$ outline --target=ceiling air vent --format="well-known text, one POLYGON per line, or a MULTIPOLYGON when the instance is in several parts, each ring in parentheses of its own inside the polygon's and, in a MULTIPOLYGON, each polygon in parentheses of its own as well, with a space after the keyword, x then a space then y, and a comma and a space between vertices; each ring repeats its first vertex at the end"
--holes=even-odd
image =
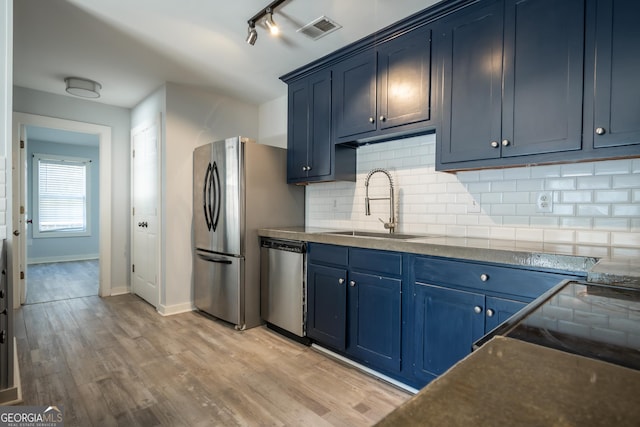
POLYGON ((298 32, 302 33, 313 40, 316 40, 330 33, 342 28, 342 26, 329 18, 325 16, 321 16, 298 30, 298 32))

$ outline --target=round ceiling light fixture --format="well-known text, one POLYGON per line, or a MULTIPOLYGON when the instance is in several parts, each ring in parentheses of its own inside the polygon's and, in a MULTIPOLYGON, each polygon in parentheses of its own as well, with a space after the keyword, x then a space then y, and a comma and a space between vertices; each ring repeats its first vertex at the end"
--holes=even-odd
POLYGON ((67 92, 73 95, 85 98, 100 98, 100 90, 103 86, 101 84, 92 80, 76 77, 68 77, 64 79, 66 86, 66 92, 67 92))

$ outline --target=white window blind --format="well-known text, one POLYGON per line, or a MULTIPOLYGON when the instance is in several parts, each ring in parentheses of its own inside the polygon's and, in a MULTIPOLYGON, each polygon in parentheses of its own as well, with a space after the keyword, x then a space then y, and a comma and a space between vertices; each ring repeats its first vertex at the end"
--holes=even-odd
POLYGON ((37 224, 34 231, 34 237, 38 234, 41 238, 48 234, 85 234, 88 230, 88 188, 87 183, 89 175, 88 171, 90 163, 88 160, 80 159, 62 158, 57 156, 35 155, 34 160, 34 165, 37 172, 37 178, 34 182, 34 189, 37 185, 36 207, 37 211, 37 224))

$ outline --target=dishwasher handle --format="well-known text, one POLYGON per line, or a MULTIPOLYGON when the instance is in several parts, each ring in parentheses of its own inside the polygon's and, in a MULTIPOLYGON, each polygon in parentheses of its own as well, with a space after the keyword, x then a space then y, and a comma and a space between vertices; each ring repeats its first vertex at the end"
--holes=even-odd
POLYGON ((198 257, 206 261, 211 262, 223 264, 232 264, 232 261, 227 259, 216 257, 211 256, 198 253, 198 257))
POLYGON ((298 241, 292 241, 272 239, 262 239, 261 243, 261 247, 266 249, 270 249, 290 252, 299 253, 306 253, 306 243, 298 241))

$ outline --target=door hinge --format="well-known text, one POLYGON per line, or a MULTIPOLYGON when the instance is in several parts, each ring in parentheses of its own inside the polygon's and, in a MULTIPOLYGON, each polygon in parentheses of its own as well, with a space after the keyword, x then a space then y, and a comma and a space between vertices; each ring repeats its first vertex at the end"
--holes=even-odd
POLYGON ((25 213, 25 209, 24 206, 20 206, 20 214, 24 214, 25 213))
POLYGON ((133 149, 132 152, 132 157, 135 158, 135 149, 133 149))
POLYGON ((135 216, 135 207, 132 207, 132 215, 135 216))
POLYGON ((136 265, 132 264, 132 273, 135 273, 135 266, 136 265))
POLYGON ((20 274, 20 280, 24 280, 25 276, 24 271, 21 271, 20 274))
POLYGON ((20 143, 20 148, 23 149, 24 149, 24 140, 21 140, 20 143))

